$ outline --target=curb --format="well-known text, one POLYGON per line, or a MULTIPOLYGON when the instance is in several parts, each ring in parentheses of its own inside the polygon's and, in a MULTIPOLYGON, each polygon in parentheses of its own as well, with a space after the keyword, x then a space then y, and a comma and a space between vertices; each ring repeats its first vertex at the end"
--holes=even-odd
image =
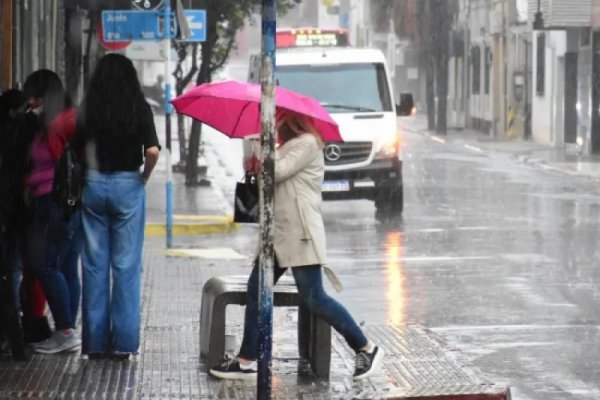
MULTIPOLYGON (((221 216, 213 215, 174 215, 173 235, 194 235, 217 234, 227 233, 239 230, 239 224, 235 223, 232 215, 221 216)), ((166 223, 147 222, 145 228, 145 236, 159 236, 166 235, 166 223)))
POLYGON ((552 163, 542 159, 525 155, 517 155, 506 152, 476 146, 470 143, 457 141, 431 133, 427 130, 415 131, 413 133, 420 134, 429 137, 430 140, 442 144, 446 144, 450 143, 454 145, 461 146, 469 150, 480 154, 484 154, 489 157, 501 157, 507 160, 512 160, 525 165, 544 170, 565 175, 586 178, 596 182, 600 182, 600 178, 594 175, 567 168, 552 165, 552 163))

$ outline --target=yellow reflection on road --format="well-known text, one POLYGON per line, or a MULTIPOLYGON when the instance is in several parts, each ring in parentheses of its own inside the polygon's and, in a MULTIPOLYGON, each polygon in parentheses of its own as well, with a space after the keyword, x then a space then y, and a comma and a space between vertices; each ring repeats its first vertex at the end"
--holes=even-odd
POLYGON ((386 239, 385 247, 386 261, 386 281, 387 285, 386 294, 388 310, 388 320, 395 325, 403 325, 406 321, 406 301, 408 297, 406 286, 404 267, 402 263, 403 253, 402 232, 388 232, 386 239))

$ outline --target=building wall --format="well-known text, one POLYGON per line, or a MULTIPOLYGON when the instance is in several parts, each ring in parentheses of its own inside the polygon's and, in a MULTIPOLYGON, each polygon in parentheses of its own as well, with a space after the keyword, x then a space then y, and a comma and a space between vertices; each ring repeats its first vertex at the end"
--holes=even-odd
POLYGON ((469 86, 469 111, 470 119, 469 123, 470 127, 487 133, 491 131, 493 119, 493 106, 492 102, 493 90, 493 71, 491 62, 493 61, 493 45, 489 30, 491 19, 489 3, 487 0, 471 0, 469 14, 470 14, 469 29, 470 45, 468 50, 470 63, 469 75, 470 79, 469 86))
POLYGON ((63 46, 64 40, 61 36, 64 13, 59 0, 22 0, 13 2, 13 62, 12 85, 19 88, 31 72, 41 68, 47 68, 55 71, 62 76, 64 71, 62 56, 64 52, 63 46))
POLYGON ((534 30, 532 39, 533 47, 533 60, 532 111, 532 132, 533 140, 540 143, 553 144, 562 144, 564 133, 564 59, 567 43, 567 35, 565 31, 544 31, 545 41, 543 52, 539 53, 544 57, 543 64, 538 64, 538 32, 534 30), (539 84, 538 80, 543 72, 543 85, 539 84), (539 67, 543 66, 543 70, 539 67))

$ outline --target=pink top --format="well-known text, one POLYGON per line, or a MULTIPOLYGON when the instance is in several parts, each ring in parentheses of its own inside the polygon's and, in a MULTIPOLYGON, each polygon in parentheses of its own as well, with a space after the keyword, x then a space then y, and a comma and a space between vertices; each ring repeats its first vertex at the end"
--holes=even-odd
POLYGON ((51 193, 53 184, 55 166, 62 154, 64 148, 64 144, 74 136, 75 132, 76 112, 74 108, 63 111, 48 125, 48 133, 45 138, 39 131, 35 136, 30 148, 29 156, 32 163, 32 168, 26 180, 27 187, 31 190, 31 196, 35 198, 47 194, 51 193))

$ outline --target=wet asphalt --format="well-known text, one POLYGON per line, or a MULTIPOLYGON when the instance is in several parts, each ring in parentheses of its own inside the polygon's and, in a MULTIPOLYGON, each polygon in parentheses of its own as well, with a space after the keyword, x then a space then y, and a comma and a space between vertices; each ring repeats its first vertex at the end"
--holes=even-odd
MULTIPOLYGON (((418 324, 431 329, 464 354, 493 381, 509 383, 515 399, 524 400, 600 399, 600 333, 599 329, 600 291, 598 244, 600 237, 600 188, 589 179, 548 171, 505 158, 434 140, 426 134, 406 132, 404 147, 404 183, 405 205, 403 217, 377 221, 373 204, 365 200, 325 202, 323 207, 327 233, 328 261, 340 276, 346 290, 336 295, 359 320, 369 323, 418 324)), ((231 245, 243 254, 251 254, 256 247, 257 227, 243 226, 237 234, 231 236, 231 245)), ((226 192, 236 178, 237 171, 217 180, 226 192)), ((225 141, 213 147, 224 158, 231 157, 225 141)), ((203 245, 222 244, 222 238, 206 238, 203 245)), ((221 168, 229 163, 220 161, 221 168)))

